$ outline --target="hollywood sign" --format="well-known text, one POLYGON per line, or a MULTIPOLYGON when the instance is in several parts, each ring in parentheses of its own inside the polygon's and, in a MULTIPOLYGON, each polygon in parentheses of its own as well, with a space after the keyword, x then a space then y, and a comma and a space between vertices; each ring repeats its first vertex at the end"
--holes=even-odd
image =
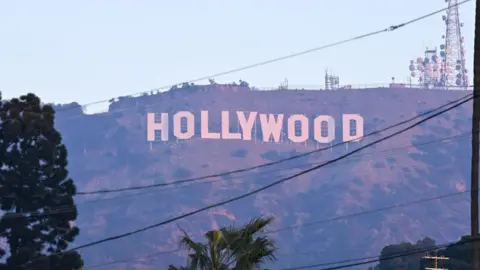
MULTIPOLYGON (((209 124, 210 120, 208 111, 200 111, 200 138, 205 139, 240 140, 252 141, 252 131, 259 120, 263 141, 266 142, 280 142, 282 133, 286 132, 287 138, 294 143, 301 143, 305 142, 311 138, 311 133, 313 133, 313 139, 319 143, 331 143, 335 138, 335 119, 328 115, 319 115, 313 119, 313 130, 310 132, 310 120, 307 116, 300 114, 294 114, 287 117, 287 125, 284 127, 285 114, 268 114, 253 112, 248 112, 238 111, 234 112, 239 128, 239 132, 231 132, 231 113, 228 111, 221 111, 220 121, 221 129, 220 133, 211 131, 209 124)), ((180 140, 188 140, 195 136, 196 132, 195 127, 195 116, 192 112, 186 111, 179 111, 172 116, 173 136, 180 140)), ((156 131, 161 132, 161 141, 168 141, 170 136, 169 127, 169 113, 156 114, 160 115, 160 119, 156 119, 155 113, 147 113, 147 140, 151 142, 156 140, 156 131)), ((343 134, 343 141, 359 141, 363 135, 363 117, 357 114, 342 114, 343 134)))

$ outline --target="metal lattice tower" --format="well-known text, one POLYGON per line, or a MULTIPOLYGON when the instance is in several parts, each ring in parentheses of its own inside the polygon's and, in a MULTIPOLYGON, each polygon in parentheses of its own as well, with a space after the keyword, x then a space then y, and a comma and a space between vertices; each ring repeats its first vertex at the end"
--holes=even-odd
POLYGON ((328 73, 328 70, 325 70, 325 90, 329 90, 338 89, 339 87, 339 76, 332 75, 328 73))
POLYGON ((468 80, 465 60, 464 39, 460 32, 463 25, 460 20, 457 0, 446 0, 448 3, 448 8, 445 15, 442 18, 446 25, 446 32, 444 38, 444 43, 440 47, 441 51, 440 53, 443 60, 442 69, 442 76, 445 86, 449 86, 464 87, 468 86, 468 80))
POLYGON ((442 37, 443 41, 438 52, 436 48, 432 49, 427 48, 424 53, 424 56, 419 57, 415 60, 411 60, 409 68, 411 77, 416 78, 420 86, 431 88, 430 87, 449 89, 457 89, 459 90, 466 89, 469 83, 467 73, 465 57, 464 39, 460 32, 463 25, 460 21, 457 0, 444 0, 449 5, 445 15, 442 16, 446 29, 445 33, 442 37))

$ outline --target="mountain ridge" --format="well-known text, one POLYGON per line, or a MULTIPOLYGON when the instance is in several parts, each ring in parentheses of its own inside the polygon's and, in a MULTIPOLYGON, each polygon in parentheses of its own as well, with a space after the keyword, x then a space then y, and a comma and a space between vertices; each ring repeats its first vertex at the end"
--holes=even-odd
MULTIPOLYGON (((273 215, 277 218, 272 230, 295 225, 301 226, 275 235, 281 252, 294 254, 281 255, 277 265, 284 267, 346 259, 346 253, 349 258, 377 255, 383 246, 407 240, 415 241, 427 235, 441 242, 454 241, 468 232, 468 197, 458 196, 437 201, 313 226, 300 227, 305 223, 390 205, 431 197, 468 189, 470 143, 467 136, 459 136, 470 131, 471 105, 467 104, 461 107, 365 151, 372 154, 349 159, 304 176, 249 198, 199 214, 185 220, 124 239, 85 249, 83 253, 88 265, 176 248, 181 227, 198 239, 201 233, 209 229, 234 223, 239 224, 258 214, 273 215), (423 143, 457 135, 456 139, 419 146, 423 143), (404 150, 388 150, 405 146, 404 150)), ((254 111, 277 114, 330 115, 336 119, 344 113, 360 114, 364 119, 364 134, 370 133, 466 95, 466 91, 443 91, 401 88, 355 89, 328 91, 292 90, 256 91, 244 86, 231 87, 215 86, 190 86, 156 94, 118 100, 111 102, 108 113, 86 115, 81 112, 81 106, 73 104, 73 109, 58 110, 56 124, 69 151, 70 174, 77 184, 79 190, 86 191, 162 183, 248 167, 284 158, 320 147, 311 139, 305 144, 277 143, 263 143, 260 136, 254 136, 257 141, 229 140, 207 140, 196 137, 185 141, 172 139, 167 142, 147 142, 146 113, 207 110, 220 119, 220 111, 254 111)), ((77 221, 82 235, 75 243, 80 244, 147 226, 193 209, 235 196, 298 171, 309 163, 318 163, 335 157, 380 137, 374 137, 270 168, 259 169, 237 176, 216 177, 212 182, 181 187, 129 192, 125 194, 91 195, 77 198, 81 215, 77 221), (86 204, 85 200, 101 200, 86 204)), ((105 269, 152 269, 172 263, 179 264, 183 262, 181 257, 173 253, 158 256, 158 263, 149 268, 145 264, 115 265, 105 269)), ((336 121, 336 130, 341 134, 341 121, 336 121)))

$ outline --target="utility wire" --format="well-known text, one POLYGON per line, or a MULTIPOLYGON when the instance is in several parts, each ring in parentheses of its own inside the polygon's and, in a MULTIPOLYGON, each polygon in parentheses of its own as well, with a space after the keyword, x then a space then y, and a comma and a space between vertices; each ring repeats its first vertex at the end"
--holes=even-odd
MULTIPOLYGON (((139 95, 153 91, 156 91, 168 89, 173 85, 180 85, 184 83, 192 83, 209 79, 231 74, 250 69, 293 58, 315 52, 334 47, 355 41, 388 32, 392 32, 401 28, 415 23, 445 11, 452 7, 459 6, 471 1, 472 0, 465 0, 458 3, 447 8, 443 8, 435 11, 399 24, 394 25, 378 30, 342 40, 325 45, 313 48, 300 52, 280 57, 233 69, 206 76, 201 77, 187 81, 185 81, 174 84, 167 85, 146 91, 130 94, 130 96, 139 95)), ((112 99, 105 99, 83 104, 82 107, 100 104, 109 102, 112 99)), ((58 108, 57 111, 63 111, 73 109, 72 107, 58 108)), ((122 111, 125 111, 125 108, 120 110, 114 110, 106 113, 114 113, 122 111)), ((148 106, 156 105, 154 104, 146 105, 148 106)), ((72 116, 76 118, 80 116, 72 116)))
MULTIPOLYGON (((469 239, 467 240, 463 240, 456 242, 452 242, 439 245, 436 245, 433 247, 417 249, 411 251, 405 252, 396 253, 391 255, 382 257, 378 256, 372 256, 350 259, 332 262, 313 264, 303 266, 287 268, 280 269, 283 270, 299 270, 316 268, 328 266, 333 265, 343 264, 344 265, 330 267, 326 268, 321 268, 321 270, 333 270, 342 269, 384 261, 392 260, 393 259, 412 256, 413 255, 426 253, 449 247, 460 246, 480 241, 480 239, 469 239)), ((90 269, 97 268, 109 265, 128 262, 127 260, 122 260, 124 261, 112 262, 88 266, 84 269, 90 269)), ((132 262, 141 262, 140 259, 148 257, 153 257, 148 255, 141 258, 137 258, 137 261, 129 261, 132 262)), ((174 251, 180 251, 179 249, 174 251)))
MULTIPOLYGON (((76 195, 85 195, 107 193, 123 192, 125 191, 136 190, 175 185, 189 183, 207 179, 210 178, 220 177, 238 173, 241 173, 258 169, 275 165, 308 156, 320 152, 344 145, 352 141, 346 141, 322 148, 307 152, 287 158, 251 167, 244 168, 226 172, 213 174, 166 183, 162 183, 124 188, 112 189, 104 189, 92 191, 87 191, 77 192, 76 195)), ((469 98, 473 96, 473 94, 469 94, 433 109, 427 111, 408 119, 382 129, 373 132, 363 136, 359 139, 363 139, 381 133, 408 123, 451 105, 469 98)))
MULTIPOLYGON (((329 147, 323 148, 274 162, 267 163, 252 167, 240 169, 232 171, 188 179, 176 181, 168 183, 157 184, 116 189, 106 189, 102 190, 77 192, 76 196, 92 194, 120 192, 131 190, 136 190, 155 187, 174 185, 191 182, 238 173, 249 171, 261 168, 278 164, 310 155, 312 154, 343 145, 351 141, 339 143, 329 147)), ((302 52, 286 56, 236 69, 220 73, 204 78, 209 78, 219 76, 219 74, 223 74, 223 75, 242 70, 294 57, 316 51, 338 45, 384 32, 392 31, 405 26, 419 21, 439 13, 448 9, 449 8, 444 8, 430 13, 400 24, 366 34, 327 45, 315 48, 302 52)), ((399 126, 412 121, 458 101, 473 94, 469 94, 457 100, 453 101, 433 110, 425 112, 407 120, 381 130, 373 132, 362 137, 363 138, 377 134, 399 126)), ((103 102, 105 101, 99 101, 93 103, 82 105, 87 106, 103 102)), ((455 4, 460 5, 472 0, 466 0, 455 4)), ((202 79, 188 81, 191 82, 197 81, 202 79)), ((71 109, 67 107, 66 109, 71 109)))
MULTIPOLYGON (((469 190, 465 190, 467 191, 456 192, 429 198, 397 204, 386 207, 378 208, 360 212, 345 215, 337 216, 327 219, 306 223, 299 225, 290 226, 264 232, 266 234, 271 234, 299 228, 312 226, 326 223, 334 221, 366 215, 395 209, 432 201, 445 198, 452 197, 464 194, 469 192, 469 190)), ((149 254, 139 257, 120 260, 87 266, 85 269, 92 269, 115 264, 134 262, 143 259, 178 252, 185 249, 173 249, 173 250, 157 252, 149 254)), ((422 145, 430 144, 436 141, 429 141, 422 145)), ((443 138, 440 140, 445 140, 457 136, 453 136, 448 138, 443 138)), ((387 151, 392 149, 388 149, 387 151)))
MULTIPOLYGON (((38 213, 30 213, 27 215, 24 213, 9 213, 8 215, 4 215, 1 219, 23 218, 30 216, 42 216, 58 214, 76 211, 78 206, 86 204, 94 204, 107 201, 132 198, 144 195, 150 195, 182 188, 188 188, 186 187, 221 182, 225 182, 237 179, 257 177, 263 175, 270 175, 273 173, 296 169, 302 169, 323 163, 321 162, 310 162, 300 166, 290 167, 281 167, 283 168, 259 172, 254 175, 248 175, 244 176, 240 175, 232 177, 228 179, 218 179, 205 182, 199 182, 184 186, 178 186, 134 194, 127 196, 119 196, 111 198, 104 198, 76 203, 76 206, 67 206, 50 209, 44 212, 38 213)), ((456 139, 460 139, 471 135, 471 132, 466 132, 460 134, 415 144, 410 144, 399 147, 391 148, 357 155, 353 155, 344 159, 344 161, 349 161, 366 157, 388 154, 392 155, 392 152, 396 152, 414 147, 418 147, 440 143, 447 142, 456 139)), ((331 165, 333 166, 340 165, 336 163, 331 165)))
POLYGON ((164 221, 129 232, 106 238, 89 243, 70 249, 69 251, 79 250, 88 247, 111 241, 119 239, 158 227, 197 214, 216 207, 234 202, 258 193, 271 188, 280 184, 296 178, 300 176, 319 169, 323 167, 336 162, 363 150, 378 143, 389 139, 413 128, 448 111, 452 110, 464 104, 473 99, 473 97, 468 99, 434 114, 407 127, 359 148, 352 151, 339 157, 326 162, 295 174, 291 176, 278 180, 272 183, 239 196, 213 204, 207 206, 164 221))
POLYGON ((176 252, 182 251, 185 249, 178 249, 165 251, 157 252, 146 255, 139 257, 134 257, 126 259, 98 264, 86 265, 88 266, 83 267, 83 269, 94 269, 104 267, 106 266, 119 264, 124 263, 134 263, 143 262, 140 260, 155 257, 166 254, 170 254, 176 252))
MULTIPOLYGON (((366 148, 404 132, 447 111, 451 110, 474 98, 469 98, 469 99, 440 112, 426 118, 408 127, 383 138, 375 141, 357 149, 345 155, 291 176, 277 181, 273 183, 247 193, 243 195, 196 210, 150 226, 127 233, 107 238, 87 244, 77 247, 70 250, 75 250, 122 238, 160 226, 191 216, 203 211, 222 205, 242 199, 282 183, 330 164, 361 151, 366 148)), ((444 11, 449 8, 444 8, 431 13, 406 22, 401 24, 392 26, 383 30, 374 32, 353 38, 350 41, 359 39, 385 32, 397 30, 399 28, 419 21, 444 11)), ((263 62, 255 65, 230 71, 230 73, 245 69, 267 64, 275 61, 270 60, 270 61, 263 62)), ((286 57, 278 58, 278 61, 312 52, 321 49, 319 48, 303 52, 304 53, 298 53, 290 57, 286 57)), ((338 42, 334 45, 326 46, 322 49, 342 44, 349 41, 343 41, 344 42, 338 42)), ((456 4, 456 6, 463 4, 472 0, 466 0, 456 4)), ((225 75, 225 73, 220 73, 215 76, 225 75)), ((201 78, 202 81, 205 78, 201 78)))
MULTIPOLYGON (((299 225, 294 225, 272 230, 266 231, 262 233, 266 234, 274 234, 286 231, 323 224, 340 220, 347 219, 370 214, 392 210, 398 208, 402 208, 423 203, 457 196, 465 194, 471 191, 468 190, 465 190, 465 191, 450 193, 442 195, 408 202, 391 205, 386 207, 376 208, 370 210, 344 215, 338 215, 334 217, 317 221, 306 223, 299 225)), ((98 264, 93 265, 86 267, 86 269, 95 268, 101 267, 114 264, 126 263, 131 262, 133 263, 140 259, 149 258, 153 257, 181 251, 186 249, 174 249, 169 251, 164 251, 152 253, 139 257, 126 259, 98 264)))
POLYGON ((317 268, 325 266, 338 264, 342 264, 344 265, 330 267, 326 268, 321 268, 321 270, 334 270, 369 264, 382 261, 386 261, 398 258, 406 257, 417 254, 430 252, 449 247, 459 246, 476 242, 480 241, 480 239, 469 239, 456 242, 452 242, 435 246, 433 247, 413 250, 408 252, 402 252, 383 257, 377 256, 372 256, 353 259, 339 261, 326 263, 314 264, 296 267, 281 269, 282 270, 296 270, 317 268), (357 261, 361 261, 364 260, 363 262, 351 263, 349 262, 357 261))
MULTIPOLYGON (((303 175, 339 161, 346 158, 371 146, 398 135, 442 114, 458 107, 473 99, 475 97, 471 97, 463 101, 440 111, 417 122, 401 130, 370 143, 339 157, 326 162, 277 181, 239 196, 213 204, 207 206, 164 221, 126 233, 121 234, 78 246, 67 251, 73 251, 119 239, 158 227, 199 213, 216 207, 240 200, 278 185, 303 175)), ((22 265, 26 267, 29 262, 22 265)), ((38 258, 32 260, 37 260, 38 258)))
MULTIPOLYGON (((169 186, 175 184, 184 184, 194 182, 194 180, 198 180, 198 181, 216 177, 229 175, 235 173, 243 172, 273 165, 305 156, 311 154, 331 149, 339 146, 345 143, 338 143, 338 144, 308 152, 288 158, 243 169, 222 173, 184 180, 174 182, 157 184, 146 186, 140 186, 144 189, 162 186, 169 186)), ((406 120, 391 126, 373 132, 362 137, 363 138, 374 135, 412 121, 423 116, 431 113, 472 96, 472 94, 469 94, 461 98, 447 103, 406 120)), ((31 215, 37 215, 41 216, 67 212, 76 210, 76 207, 67 206, 63 207, 63 206, 40 213, 31 213, 31 215)), ((470 133, 464 133, 456 136, 448 137, 438 140, 412 145, 408 145, 401 147, 380 151, 377 153, 394 151, 403 148, 407 148, 413 146, 419 146, 438 142, 451 139, 468 134, 470 133)), ((94 203, 106 200, 113 200, 143 195, 146 193, 140 193, 128 196, 124 196, 115 198, 104 198, 102 199, 77 203, 77 205, 88 203, 94 203)), ((24 213, 10 213, 7 215, 2 218, 20 218, 24 217, 24 213)), ((242 177, 243 176, 238 177, 230 177, 230 179, 213 180, 197 183, 200 184, 205 184, 220 181, 227 181, 233 179, 242 177)), ((354 155, 346 159, 348 159, 371 155, 375 153, 364 153, 366 154, 354 155)), ((294 168, 280 168, 282 169, 258 173, 262 174, 276 172, 283 170, 288 170, 294 168)), ((185 186, 178 186, 167 189, 162 189, 153 192, 157 192, 179 188, 185 186)), ((316 164, 314 163, 306 164, 305 167, 316 164)), ((132 190, 141 189, 135 186, 132 190)), ((95 194, 98 193, 94 191, 88 194, 95 194)), ((118 188, 113 191, 120 191, 118 188)))
POLYGON ((281 232, 289 230, 311 226, 316 225, 322 224, 334 221, 342 220, 347 218, 351 218, 365 215, 392 210, 397 208, 401 208, 413 205, 419 204, 436 200, 443 199, 460 195, 465 194, 471 192, 468 190, 463 191, 450 193, 434 197, 417 200, 393 205, 369 210, 340 216, 334 217, 329 219, 312 222, 286 227, 279 229, 269 231, 265 232, 268 234, 281 232))

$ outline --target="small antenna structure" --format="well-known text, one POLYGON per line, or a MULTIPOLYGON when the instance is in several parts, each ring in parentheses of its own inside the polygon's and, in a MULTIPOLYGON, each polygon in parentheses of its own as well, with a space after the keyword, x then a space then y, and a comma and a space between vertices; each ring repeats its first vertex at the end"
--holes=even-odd
POLYGON ((327 68, 325 71, 325 90, 331 90, 338 89, 340 81, 339 76, 336 76, 332 74, 329 74, 327 68))

